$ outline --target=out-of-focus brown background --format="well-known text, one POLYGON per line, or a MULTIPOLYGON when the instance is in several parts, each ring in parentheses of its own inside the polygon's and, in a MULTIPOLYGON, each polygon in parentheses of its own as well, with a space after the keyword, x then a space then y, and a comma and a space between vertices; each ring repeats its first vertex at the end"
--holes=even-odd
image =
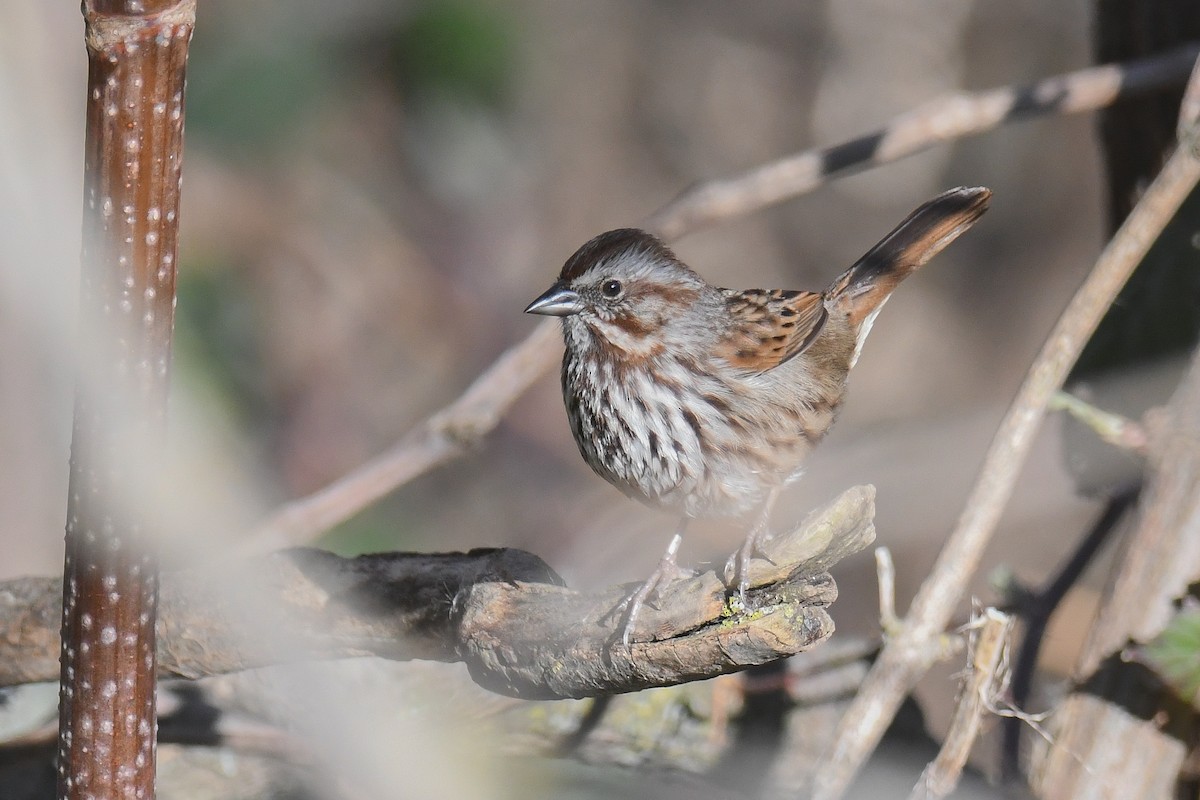
MULTIPOLYGON (((411 426, 456 397, 475 375, 537 322, 520 313, 580 243, 603 229, 633 224, 685 188, 804 148, 843 141, 945 91, 1025 82, 1090 63, 1086 2, 759 2, 407 2, 239 2, 203 0, 190 65, 175 372, 177 419, 212 453, 207 477, 247 525, 284 500, 312 492, 385 449, 411 426)), ((996 193, 988 216, 891 299, 856 369, 842 420, 776 514, 781 525, 855 482, 878 486, 878 536, 895 554, 901 609, 916 589, 956 517, 995 425, 1050 326, 1103 244, 1104 197, 1092 118, 1080 116, 1022 123, 844 180, 773 209, 695 233, 676 244, 680 255, 713 282, 730 286, 820 288, 920 202, 951 185, 987 185, 996 193)), ((85 62, 78 9, 69 4, 38 3, 10 9, 0 31, 0 498, 0 578, 60 570, 72 389, 69 353, 78 265, 85 62)), ((386 549, 451 550, 490 545, 520 546, 540 555, 576 586, 635 580, 652 569, 675 521, 624 498, 587 470, 571 442, 555 376, 546 376, 472 456, 421 478, 329 535, 322 544, 347 552, 386 549)), ((1093 512, 1062 471, 1053 422, 1047 426, 988 559, 1033 582, 1048 575, 1093 512)), ((877 627, 873 561, 865 553, 837 570, 842 595, 833 613, 843 631, 873 633, 877 627)), ((694 525, 681 558, 689 564, 720 560, 742 540, 735 526, 694 525)))

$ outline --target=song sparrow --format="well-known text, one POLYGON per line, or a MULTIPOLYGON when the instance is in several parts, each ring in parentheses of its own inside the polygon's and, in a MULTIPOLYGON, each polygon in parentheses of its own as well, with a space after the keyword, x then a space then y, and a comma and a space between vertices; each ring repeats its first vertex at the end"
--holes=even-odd
POLYGON ((987 188, 956 188, 924 204, 822 292, 783 290, 734 290, 710 286, 656 237, 638 229, 619 229, 595 236, 567 260, 556 283, 527 307, 525 312, 562 317, 565 348, 561 379, 570 426, 583 457, 593 470, 627 495, 682 515, 682 522, 657 570, 627 602, 623 639, 628 645, 639 609, 656 584, 675 569, 675 556, 686 521, 694 517, 738 515, 758 505, 762 509, 736 560, 737 592, 745 601, 748 563, 766 532, 769 515, 781 488, 800 475, 803 459, 829 429, 844 398, 846 381, 878 312, 897 285, 972 225, 986 211, 991 193, 987 188))

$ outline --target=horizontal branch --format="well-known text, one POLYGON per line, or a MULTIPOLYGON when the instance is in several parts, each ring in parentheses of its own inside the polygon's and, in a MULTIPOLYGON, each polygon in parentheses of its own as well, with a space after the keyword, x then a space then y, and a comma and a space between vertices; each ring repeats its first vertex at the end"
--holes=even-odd
MULTIPOLYGON (((621 615, 612 613, 629 591, 621 585, 591 594, 572 591, 536 556, 513 549, 487 549, 458 554, 383 553, 347 559, 316 549, 288 549, 235 566, 164 574, 159 625, 159 670, 165 676, 196 678, 300 659, 328 659, 372 655, 397 660, 422 659, 465 662, 477 683, 493 691, 530 699, 583 697, 631 691, 712 677, 792 655, 825 640, 834 629, 825 608, 836 599, 836 587, 826 571, 833 563, 873 542, 874 489, 855 486, 792 530, 770 540, 750 570, 751 590, 746 614, 729 615, 724 580, 712 571, 668 584, 639 616, 637 640, 629 648, 620 644, 621 615)), ((55 578, 25 579, 0 584, 0 686, 55 679, 58 672, 57 620, 62 587, 55 578)))

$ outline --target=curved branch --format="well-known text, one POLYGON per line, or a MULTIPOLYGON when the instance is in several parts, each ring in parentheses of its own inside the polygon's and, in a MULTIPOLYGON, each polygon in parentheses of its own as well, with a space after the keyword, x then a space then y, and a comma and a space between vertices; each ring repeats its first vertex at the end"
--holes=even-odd
MULTIPOLYGON (((749 612, 731 616, 725 602, 725 581, 712 571, 668 584, 639 617, 639 637, 630 648, 620 644, 621 615, 612 613, 629 590, 619 585, 597 593, 572 592, 538 557, 512 549, 477 550, 462 554, 383 553, 348 559, 314 549, 290 549, 219 570, 170 573, 163 576, 159 626, 159 667, 161 675, 196 678, 298 659, 326 659, 373 655, 396 660, 423 659, 465 662, 477 682, 493 691, 529 699, 584 697, 637 690, 707 678, 785 657, 820 643, 834 631, 825 608, 837 597, 828 567, 873 542, 874 488, 864 485, 849 490, 795 528, 766 542, 762 559, 751 562, 749 612)), ((0 686, 53 679, 58 673, 57 615, 61 592, 56 578, 0 582, 0 686)))
MULTIPOLYGON (((1005 123, 1040 115, 1074 113, 1098 109, 1128 96, 1184 82, 1200 50, 1194 45, 1151 58, 1078 70, 1022 87, 1008 87, 972 93, 951 93, 894 118, 878 131, 832 147, 811 150, 770 162, 731 178, 701 184, 663 207, 642 223, 668 240, 714 223, 744 215, 810 191, 837 177, 910 156, 941 143, 987 131, 1005 123)), ((308 542, 424 472, 464 454, 470 446, 492 430, 516 399, 558 361, 557 324, 545 320, 523 341, 513 346, 475 380, 460 398, 413 429, 388 450, 311 495, 285 504, 260 523, 247 540, 257 552, 308 542)))

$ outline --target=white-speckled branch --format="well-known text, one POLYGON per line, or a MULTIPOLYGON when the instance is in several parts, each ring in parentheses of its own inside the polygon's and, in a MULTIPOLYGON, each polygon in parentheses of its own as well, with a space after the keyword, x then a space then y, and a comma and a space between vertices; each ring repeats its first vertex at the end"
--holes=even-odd
POLYGON ((155 627, 159 567, 143 517, 135 463, 153 461, 164 440, 175 289, 175 265, 182 152, 185 69, 194 16, 194 0, 88 0, 83 4, 88 60, 84 180, 83 244, 80 299, 81 339, 71 456, 62 611, 59 742, 57 761, 59 798, 153 797, 155 769, 155 627))

